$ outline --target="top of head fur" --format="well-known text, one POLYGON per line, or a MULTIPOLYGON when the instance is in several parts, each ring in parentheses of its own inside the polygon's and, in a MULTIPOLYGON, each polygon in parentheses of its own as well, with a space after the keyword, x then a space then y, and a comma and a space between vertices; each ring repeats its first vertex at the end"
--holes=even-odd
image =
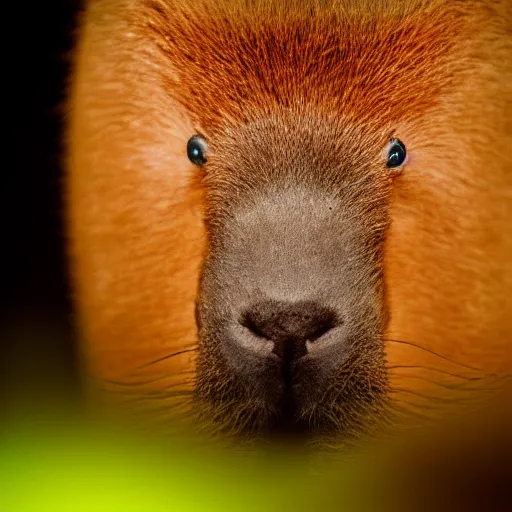
POLYGON ((180 2, 176 4, 159 0, 149 0, 143 3, 146 13, 140 17, 140 30, 156 45, 167 59, 167 66, 162 62, 162 81, 169 92, 205 130, 223 129, 231 123, 246 122, 253 117, 289 110, 299 113, 309 109, 326 116, 342 116, 362 124, 379 122, 392 129, 394 122, 417 119, 435 105, 440 92, 463 78, 453 70, 456 63, 463 60, 465 45, 461 43, 467 35, 467 21, 475 12, 463 8, 464 2, 453 2, 448 6, 439 2, 394 2, 390 4, 351 2, 318 2, 306 5, 301 2, 180 2), (446 70, 447 58, 451 63, 450 72, 446 70))

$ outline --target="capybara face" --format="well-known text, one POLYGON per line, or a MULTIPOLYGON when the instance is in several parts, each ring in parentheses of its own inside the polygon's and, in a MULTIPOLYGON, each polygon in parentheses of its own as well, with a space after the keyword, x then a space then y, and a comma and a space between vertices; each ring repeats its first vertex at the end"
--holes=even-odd
POLYGON ((339 120, 320 120, 305 114, 262 119, 242 126, 229 135, 216 139, 205 167, 208 248, 202 271, 197 312, 201 352, 198 367, 198 396, 223 408, 236 410, 243 428, 260 429, 280 425, 294 428, 331 428, 349 420, 347 411, 362 413, 382 400, 386 384, 381 336, 385 323, 386 311, 383 299, 382 246, 388 221, 387 201, 390 175, 398 170, 387 168, 385 152, 389 143, 384 134, 365 131, 339 120))
POLYGON ((512 217, 506 198, 512 187, 506 149, 510 136, 510 66, 506 60, 506 25, 493 22, 505 16, 506 8, 481 2, 394 2, 389 5, 348 1, 309 6, 308 2, 180 2, 168 1, 104 2, 91 2, 78 49, 70 127, 70 226, 73 268, 89 372, 105 387, 172 413, 183 407, 212 431, 251 437, 279 433, 357 437, 403 406, 425 399, 507 370, 511 329, 503 299, 512 288, 509 237, 500 236, 512 217))

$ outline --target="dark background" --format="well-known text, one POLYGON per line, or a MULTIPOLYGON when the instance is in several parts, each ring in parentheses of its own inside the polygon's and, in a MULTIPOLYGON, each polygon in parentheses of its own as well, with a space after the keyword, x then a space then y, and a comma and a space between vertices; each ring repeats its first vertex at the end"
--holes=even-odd
MULTIPOLYGON (((10 260, 4 267, 6 278, 3 289, 1 332, 2 343, 7 350, 5 370, 8 404, 15 407, 26 404, 43 406, 64 400, 75 402, 80 392, 74 343, 75 331, 70 299, 65 254, 63 135, 66 90, 80 4, 79 0, 53 0, 49 2, 20 2, 19 12, 12 19, 15 27, 4 27, 9 31, 14 30, 9 49, 14 62, 14 99, 8 107, 13 112, 15 129, 15 163, 14 172, 4 167, 4 172, 8 175, 4 216, 8 243, 2 245, 10 260)), ((6 15, 6 23, 12 18, 6 15)))

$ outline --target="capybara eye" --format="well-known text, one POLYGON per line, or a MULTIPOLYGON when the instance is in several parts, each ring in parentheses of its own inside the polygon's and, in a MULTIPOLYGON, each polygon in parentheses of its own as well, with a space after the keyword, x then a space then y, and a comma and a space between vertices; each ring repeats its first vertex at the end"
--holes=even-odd
POLYGON ((392 139, 389 145, 387 160, 387 168, 395 168, 401 166, 405 162, 407 153, 405 146, 399 139, 392 139))
POLYGON ((206 155, 208 148, 207 143, 205 139, 202 135, 194 135, 188 140, 187 147, 187 155, 191 162, 199 166, 205 164, 207 161, 206 155))

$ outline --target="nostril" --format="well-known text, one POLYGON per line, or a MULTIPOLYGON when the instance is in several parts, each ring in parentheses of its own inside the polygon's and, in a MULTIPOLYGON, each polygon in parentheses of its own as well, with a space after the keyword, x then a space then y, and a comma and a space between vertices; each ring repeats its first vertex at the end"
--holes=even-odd
POLYGON ((307 341, 313 342, 320 338, 332 329, 337 325, 335 318, 327 318, 323 321, 321 321, 316 330, 311 333, 307 341))
POLYGON ((248 314, 244 314, 240 320, 240 324, 249 330, 254 334, 260 338, 269 339, 264 332, 259 326, 257 322, 248 314))
POLYGON ((281 343, 286 340, 305 344, 306 341, 313 342, 317 340, 341 323, 335 312, 314 302, 307 301, 296 303, 289 303, 273 301, 264 301, 256 304, 244 312, 239 320, 241 324, 259 338, 272 341, 277 344, 281 343))

